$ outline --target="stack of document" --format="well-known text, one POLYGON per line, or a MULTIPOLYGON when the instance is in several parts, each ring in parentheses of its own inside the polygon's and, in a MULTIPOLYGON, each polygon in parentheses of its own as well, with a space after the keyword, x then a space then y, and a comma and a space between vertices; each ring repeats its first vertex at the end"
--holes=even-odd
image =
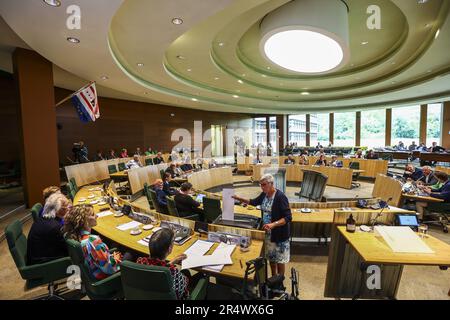
POLYGON ((420 239, 418 235, 412 231, 411 227, 395 226, 375 226, 374 231, 376 236, 382 237, 384 240, 392 250, 393 252, 400 253, 414 253, 418 254, 423 253, 434 253, 422 239, 420 239))
POLYGON ((132 222, 125 223, 117 226, 117 229, 124 231, 136 228, 137 227, 140 225, 141 225, 141 223, 136 221, 130 221, 132 222))
POLYGON ((193 245, 184 252, 188 257, 182 261, 182 269, 185 269, 209 266, 207 267, 215 266, 211 269, 214 271, 220 271, 224 265, 232 264, 231 254, 234 250, 236 246, 222 243, 217 247, 211 255, 205 255, 206 252, 208 252, 214 243, 202 240, 197 240, 193 245))
POLYGON ((107 216, 115 214, 112 211, 108 210, 107 211, 103 211, 96 214, 98 218, 101 218, 107 216))

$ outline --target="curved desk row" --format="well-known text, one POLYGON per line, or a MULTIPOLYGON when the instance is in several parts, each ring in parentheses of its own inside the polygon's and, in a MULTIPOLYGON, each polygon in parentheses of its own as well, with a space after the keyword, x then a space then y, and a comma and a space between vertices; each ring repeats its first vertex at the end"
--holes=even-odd
MULTIPOLYGON (((352 185, 352 178, 354 170, 347 168, 341 168, 322 166, 301 165, 297 165, 281 165, 278 167, 286 168, 286 181, 297 182, 303 182, 303 170, 309 170, 319 172, 328 176, 327 185, 332 186, 340 187, 342 188, 351 189, 352 185)), ((265 170, 269 168, 277 168, 266 165, 253 165, 253 180, 258 181, 264 173, 265 170)))
POLYGON ((214 168, 206 170, 195 172, 191 174, 187 177, 188 182, 192 184, 194 189, 199 190, 207 190, 215 187, 227 185, 233 185, 232 168, 230 167, 220 167, 218 168, 214 168))
MULTIPOLYGON (((220 276, 238 278, 243 278, 245 271, 245 262, 256 258, 260 256, 263 248, 264 232, 256 230, 250 230, 209 224, 209 231, 228 232, 248 236, 252 238, 249 252, 243 252, 237 247, 231 256, 233 263, 232 265, 225 265, 221 272, 208 271, 216 276, 220 276)), ((137 242, 150 235, 152 231, 148 231, 142 230, 141 234, 135 236, 130 234, 130 231, 122 231, 116 228, 119 225, 132 221, 128 216, 116 217, 112 215, 97 218, 97 226, 93 229, 103 237, 107 238, 116 243, 143 255, 149 255, 148 247, 137 242)), ((191 220, 160 214, 148 209, 127 202, 119 198, 120 204, 128 204, 132 206, 135 211, 153 216, 157 221, 169 221, 194 229, 195 222, 191 220)), ((202 238, 199 233, 194 233, 191 239, 182 245, 174 245, 172 253, 168 257, 169 260, 181 254, 193 244, 196 240, 201 239, 206 240, 204 236, 202 238)), ((89 190, 92 186, 85 186, 79 190, 74 200, 74 204, 84 204, 79 201, 80 198, 86 198, 90 194, 94 194, 97 198, 101 196, 101 192, 89 190)), ((110 209, 109 205, 100 206, 94 203, 94 209, 97 214, 102 208, 110 209)), ((218 244, 214 244, 209 253, 215 250, 218 244)), ((118 197, 113 191, 108 191, 111 196, 118 197)))

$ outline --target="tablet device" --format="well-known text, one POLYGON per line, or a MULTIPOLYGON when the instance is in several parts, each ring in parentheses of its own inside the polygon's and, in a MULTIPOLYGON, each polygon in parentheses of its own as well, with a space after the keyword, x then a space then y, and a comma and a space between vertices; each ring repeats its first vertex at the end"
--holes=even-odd
POLYGON ((196 198, 196 201, 200 203, 201 203, 203 202, 203 198, 206 196, 203 194, 198 194, 196 198))
POLYGON ((397 214, 396 217, 396 225, 399 226, 408 226, 413 228, 417 228, 419 225, 419 223, 416 215, 406 214, 397 214))

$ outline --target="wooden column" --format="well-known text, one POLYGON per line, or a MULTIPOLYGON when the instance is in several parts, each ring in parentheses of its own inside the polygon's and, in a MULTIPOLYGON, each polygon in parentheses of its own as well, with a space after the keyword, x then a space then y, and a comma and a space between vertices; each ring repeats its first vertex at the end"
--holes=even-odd
POLYGON ((311 137, 310 133, 311 129, 311 121, 310 114, 306 114, 306 146, 310 146, 311 144, 311 137))
POLYGON ((330 113, 329 116, 329 141, 333 146, 334 144, 334 113, 330 113))
POLYGON ((392 109, 386 109, 386 116, 385 135, 385 146, 389 146, 391 145, 391 141, 392 123, 392 109))
POLYGON ((17 48, 13 54, 14 73, 19 99, 18 116, 21 154, 22 174, 22 179, 24 190, 24 196, 27 207, 31 207, 37 202, 42 202, 42 190, 50 185, 60 186, 56 118, 52 64, 34 51, 17 48))
POLYGON ((266 116, 266 144, 267 146, 270 142, 270 116, 266 116))
POLYGON ((286 128, 287 130, 286 119, 287 115, 277 115, 276 118, 276 128, 278 137, 277 141, 278 143, 278 147, 276 151, 283 149, 286 143, 287 135, 286 128))
POLYGON ((425 105, 421 105, 420 110, 420 127, 419 140, 419 144, 421 143, 425 143, 426 145, 427 129, 427 116, 428 106, 426 103, 425 105))
POLYGON ((443 114, 442 119, 443 123, 442 128, 442 141, 441 145, 446 149, 450 149, 450 101, 446 101, 445 103, 444 101, 443 114))
POLYGON ((355 129, 356 127, 355 138, 355 146, 361 146, 361 112, 359 111, 357 112, 356 113, 356 122, 355 129))

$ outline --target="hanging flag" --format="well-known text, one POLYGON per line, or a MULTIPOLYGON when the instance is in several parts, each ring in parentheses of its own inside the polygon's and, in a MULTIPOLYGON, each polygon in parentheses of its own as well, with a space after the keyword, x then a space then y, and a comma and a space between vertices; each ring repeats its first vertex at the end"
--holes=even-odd
POLYGON ((87 122, 94 121, 100 117, 99 107, 95 82, 93 82, 74 93, 71 99, 73 103, 82 122, 87 122))

